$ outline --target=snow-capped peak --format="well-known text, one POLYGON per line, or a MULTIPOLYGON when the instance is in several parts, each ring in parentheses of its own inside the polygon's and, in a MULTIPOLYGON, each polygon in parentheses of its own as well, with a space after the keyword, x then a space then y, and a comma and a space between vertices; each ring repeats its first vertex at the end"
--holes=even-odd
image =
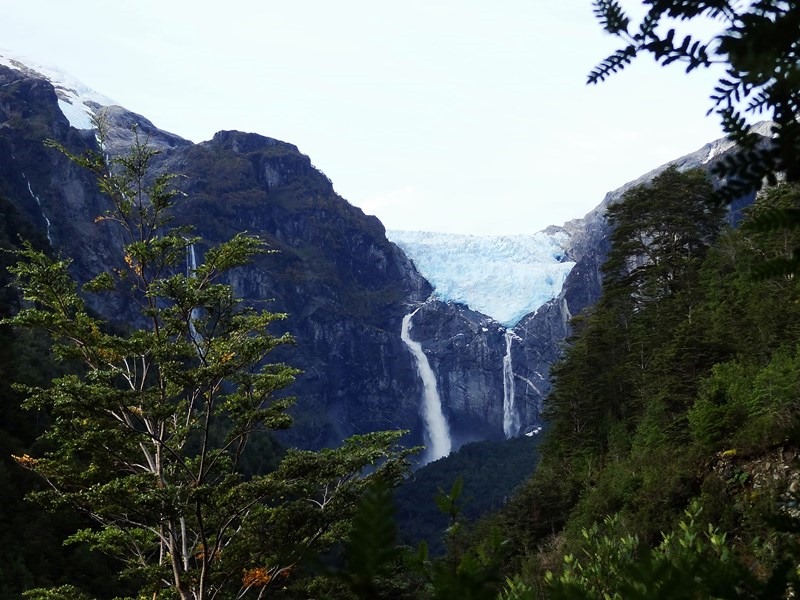
POLYGON ((92 119, 99 107, 119 105, 115 101, 91 89, 75 78, 55 67, 44 65, 28 57, 15 54, 4 49, 0 49, 0 64, 20 71, 41 77, 47 80, 54 86, 58 99, 59 107, 72 126, 78 129, 93 129, 92 119))
MULTIPOLYGON (((699 161, 703 164, 710 162, 711 160, 735 147, 735 142, 726 137, 705 145, 699 152, 705 152, 706 156, 699 161)), ((772 128, 773 123, 770 121, 760 121, 750 126, 750 132, 766 137, 775 137, 772 128)))
POLYGON ((534 311, 559 294, 565 279, 575 263, 565 261, 565 246, 569 236, 563 232, 539 232, 531 235, 487 236, 389 230, 385 235, 400 247, 414 263, 420 273, 434 286, 435 296, 442 300, 466 304, 472 309, 489 316, 507 327, 512 327, 524 316, 534 311))

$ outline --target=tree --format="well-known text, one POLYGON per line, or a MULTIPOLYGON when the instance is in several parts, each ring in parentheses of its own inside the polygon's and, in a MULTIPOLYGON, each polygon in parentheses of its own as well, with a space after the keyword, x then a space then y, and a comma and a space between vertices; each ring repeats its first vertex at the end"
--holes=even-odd
POLYGON ((661 543, 653 549, 643 546, 634 534, 615 535, 620 528, 620 515, 608 516, 604 521, 605 532, 596 524, 582 532, 584 540, 583 556, 566 555, 561 574, 548 573, 546 579, 549 589, 548 597, 564 600, 594 597, 612 600, 633 599, 696 599, 775 598, 784 597, 789 588, 783 572, 777 573, 767 582, 759 581, 736 559, 725 534, 711 524, 704 528, 699 521, 701 510, 698 504, 693 502, 685 512, 685 517, 674 531, 664 535, 661 543))
POLYGON ((701 264, 707 250, 716 237, 723 223, 721 207, 713 201, 713 189, 705 173, 698 170, 682 173, 670 167, 649 183, 629 189, 619 201, 608 208, 611 247, 604 267, 603 294, 597 305, 574 322, 575 333, 563 359, 552 368, 554 383, 547 404, 551 430, 550 438, 568 453, 601 453, 607 446, 609 433, 617 423, 630 423, 640 417, 646 404, 658 396, 653 390, 669 389, 675 405, 692 397, 693 389, 682 384, 678 376, 685 369, 693 380, 695 369, 703 369, 705 352, 685 352, 697 342, 696 328, 681 329, 677 326, 691 320, 692 307, 700 300, 694 296, 701 264), (663 359, 670 344, 677 344, 684 350, 677 352, 673 363, 663 359))
MULTIPOLYGON (((27 388, 27 408, 49 412, 51 423, 40 442, 45 451, 39 456, 19 455, 16 462, 42 476, 51 489, 36 495, 56 509, 67 506, 86 512, 98 525, 71 537, 118 558, 148 597, 202 600, 263 596, 278 581, 282 586, 308 552, 341 538, 359 495, 370 480, 394 481, 403 473, 407 451, 394 448, 402 432, 381 432, 350 438, 341 448, 310 452, 290 449, 275 471, 248 477, 242 474, 242 461, 252 443, 272 430, 289 427, 291 398, 280 394, 298 372, 289 366, 265 362, 273 348, 292 341, 290 335, 270 335, 266 329, 284 316, 246 306, 221 279, 265 249, 261 240, 242 234, 206 252, 204 264, 184 268, 198 238, 169 222, 179 195, 171 175, 153 175, 152 161, 157 153, 137 137, 128 154, 107 159, 102 150, 70 157, 94 172, 112 207, 97 220, 114 222, 124 232, 124 264, 103 272, 82 287, 85 294, 123 294, 138 310, 137 329, 118 333, 89 311, 69 270, 69 259, 52 259, 27 243, 13 269, 27 304, 7 323, 49 331, 57 355, 75 368, 67 375, 54 379, 49 387, 27 388)), ((106 129, 98 122, 101 141, 106 129)))
POLYGON ((623 295, 639 304, 674 296, 687 283, 686 276, 689 270, 697 271, 707 249, 715 239, 721 227, 723 211, 714 200, 712 185, 703 171, 697 170, 681 173, 672 166, 654 178, 651 184, 634 188, 625 193, 622 200, 608 207, 607 220, 612 227, 610 252, 603 269, 605 280, 605 291, 610 293, 621 288, 623 295))
POLYGON ((725 65, 726 70, 711 94, 712 110, 719 115, 725 133, 737 144, 738 150, 720 163, 717 172, 727 182, 722 192, 726 199, 733 200, 761 187, 764 180, 774 184, 779 173, 783 173, 788 181, 800 181, 800 35, 800 4, 791 0, 759 0, 741 3, 725 0, 644 0, 647 11, 639 24, 635 27, 617 0, 593 0, 594 13, 605 30, 623 41, 624 46, 602 61, 589 75, 588 83, 598 83, 625 67, 639 54, 650 54, 664 66, 676 62, 685 64, 687 72, 717 64, 725 65), (721 23, 722 34, 710 39, 699 39, 691 34, 683 35, 677 32, 687 21, 712 19, 721 23), (748 116, 772 118, 772 138, 768 144, 761 144, 759 136, 751 132, 748 116))

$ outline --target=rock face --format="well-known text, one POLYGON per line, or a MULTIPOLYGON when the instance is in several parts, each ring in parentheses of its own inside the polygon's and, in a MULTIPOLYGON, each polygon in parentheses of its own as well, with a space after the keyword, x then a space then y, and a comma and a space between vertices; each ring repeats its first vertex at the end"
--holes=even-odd
MULTIPOLYGON (((432 290, 403 253, 386 239, 381 223, 339 197, 326 177, 293 145, 253 134, 221 131, 210 141, 197 145, 159 130, 144 118, 114 106, 107 110, 111 153, 126 149, 132 138, 131 126, 161 152, 159 166, 182 175, 182 189, 188 195, 176 214, 177 224, 191 224, 204 241, 196 246, 199 261, 206 249, 244 230, 262 237, 277 253, 256 258, 252 266, 232 273, 230 282, 240 296, 290 316, 280 324, 298 340, 295 347, 280 350, 275 357, 304 370, 289 392, 297 397, 296 426, 289 431, 287 442, 313 447, 335 444, 348 435, 379 429, 411 429, 410 444, 422 441, 419 411, 421 389, 410 354, 400 339, 401 322, 409 306, 421 303, 432 290)), ((123 260, 118 251, 120 240, 112 224, 94 221, 107 207, 91 176, 42 142, 52 138, 77 154, 96 145, 94 131, 74 129, 61 112, 53 85, 31 73, 0 66, 0 195, 11 201, 34 226, 48 237, 54 250, 74 259, 72 269, 80 282, 123 260)), ((102 300, 92 307, 109 318, 131 320, 131 309, 102 300)))
POLYGON ((415 315, 412 322, 411 337, 422 344, 432 368, 437 377, 438 388, 455 447, 474 440, 502 437, 503 399, 502 369, 504 345, 503 327, 493 320, 462 305, 433 300, 425 304, 415 315))

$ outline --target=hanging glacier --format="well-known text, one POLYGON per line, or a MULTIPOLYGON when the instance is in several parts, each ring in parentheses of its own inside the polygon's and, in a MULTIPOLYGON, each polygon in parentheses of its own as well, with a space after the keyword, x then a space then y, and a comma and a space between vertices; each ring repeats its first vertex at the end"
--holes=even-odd
POLYGON ((540 232, 528 235, 498 236, 484 236, 390 230, 385 235, 409 256, 419 271, 435 288, 435 297, 443 301, 463 304, 494 319, 507 327, 513 327, 521 319, 558 295, 567 276, 575 263, 567 260, 565 251, 568 235, 562 231, 554 233, 540 232))

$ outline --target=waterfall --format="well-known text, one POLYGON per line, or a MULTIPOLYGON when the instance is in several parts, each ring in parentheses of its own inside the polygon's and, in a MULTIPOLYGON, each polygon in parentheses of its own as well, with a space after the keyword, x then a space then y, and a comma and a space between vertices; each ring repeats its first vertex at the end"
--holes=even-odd
POLYGON ((27 178, 23 172, 22 175, 25 180, 27 184, 28 190, 30 194, 35 200, 46 223, 46 236, 52 247, 51 228, 51 222, 45 214, 43 210, 41 201, 39 197, 33 192, 30 182, 27 178))
POLYGON ((193 242, 187 246, 187 276, 193 277, 197 267, 195 250, 193 242))
POLYGON ((503 428, 506 439, 518 435, 520 428, 520 421, 514 405, 515 397, 515 389, 513 368, 511 351, 513 339, 516 335, 510 330, 506 330, 505 334, 506 348, 506 352, 503 361, 503 390, 504 394, 503 403, 503 428))
POLYGON ((435 375, 425 354, 420 343, 413 341, 410 336, 411 320, 421 306, 403 318, 401 330, 401 338, 413 354, 417 371, 423 383, 424 393, 424 401, 422 407, 422 414, 425 425, 426 453, 423 459, 423 465, 448 455, 451 450, 451 442, 448 424, 442 411, 441 402, 437 389, 435 375))
MULTIPOLYGON (((202 339, 202 338, 196 329, 194 324, 200 317, 200 312, 198 308, 193 308, 191 311, 188 326, 191 338, 197 345, 202 339)), ((193 278, 197 269, 197 265, 194 244, 192 243, 187 246, 187 277, 193 278)))

